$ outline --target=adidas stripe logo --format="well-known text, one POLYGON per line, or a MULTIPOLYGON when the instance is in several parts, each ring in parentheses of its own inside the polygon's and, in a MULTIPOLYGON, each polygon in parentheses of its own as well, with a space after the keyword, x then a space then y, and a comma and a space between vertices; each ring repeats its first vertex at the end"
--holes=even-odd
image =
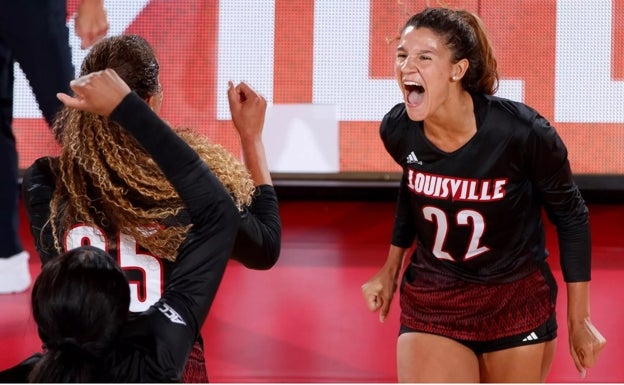
POLYGON ((417 157, 413 151, 407 156, 406 161, 409 164, 418 164, 422 165, 422 161, 419 161, 417 157))
POLYGON ((535 332, 531 332, 529 335, 522 340, 524 342, 529 341, 533 341, 538 339, 539 338, 535 332))

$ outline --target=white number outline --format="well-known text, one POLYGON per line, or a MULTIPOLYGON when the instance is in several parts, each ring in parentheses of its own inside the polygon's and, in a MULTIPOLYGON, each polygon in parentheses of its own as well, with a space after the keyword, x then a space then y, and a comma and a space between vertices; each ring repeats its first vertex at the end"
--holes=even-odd
MULTIPOLYGON (((130 292, 130 312, 136 312, 145 311, 153 304, 159 300, 162 295, 164 282, 164 268, 162 260, 147 252, 140 252, 135 238, 120 231, 117 235, 117 262, 124 271, 132 270, 140 272, 143 276, 143 282, 136 280, 129 280, 130 292)), ((69 250, 84 245, 90 245, 109 252, 107 236, 101 228, 82 224, 72 227, 64 236, 64 250, 69 250)))
MULTIPOLYGON (((468 209, 464 209, 459 211, 456 216, 456 224, 462 226, 468 226, 472 225, 472 234, 466 252, 460 261, 472 259, 490 250, 490 248, 484 245, 480 245, 480 241, 485 231, 485 222, 482 215, 476 211, 468 209)), ((445 260, 456 261, 451 254, 443 249, 449 231, 447 215, 443 210, 433 206, 424 206, 422 210, 424 219, 436 224, 436 232, 432 252, 438 259, 445 260)))

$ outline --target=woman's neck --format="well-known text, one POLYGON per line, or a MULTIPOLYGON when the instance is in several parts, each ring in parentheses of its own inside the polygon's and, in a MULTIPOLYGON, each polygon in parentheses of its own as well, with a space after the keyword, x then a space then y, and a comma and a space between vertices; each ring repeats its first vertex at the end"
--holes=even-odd
POLYGON ((441 150, 445 152, 453 152, 465 145, 477 132, 476 119, 474 113, 474 107, 471 95, 466 91, 462 90, 457 97, 449 99, 448 103, 441 107, 437 113, 424 121, 424 133, 428 140, 441 150))

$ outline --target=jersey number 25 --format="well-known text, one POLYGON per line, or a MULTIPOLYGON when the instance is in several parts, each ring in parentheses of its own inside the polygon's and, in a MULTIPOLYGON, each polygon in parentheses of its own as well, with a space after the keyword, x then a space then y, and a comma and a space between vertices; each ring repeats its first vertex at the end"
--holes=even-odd
MULTIPOLYGON (((135 270, 141 278, 137 279, 129 279, 130 291, 130 312, 140 312, 146 310, 153 304, 159 300, 162 294, 163 286, 163 266, 161 260, 146 252, 140 252, 136 241, 133 237, 123 233, 119 233, 116 238, 118 243, 116 257, 121 268, 128 273, 135 270)), ((106 234, 99 228, 93 226, 79 225, 67 232, 65 239, 65 251, 84 245, 90 245, 109 252, 106 234)))

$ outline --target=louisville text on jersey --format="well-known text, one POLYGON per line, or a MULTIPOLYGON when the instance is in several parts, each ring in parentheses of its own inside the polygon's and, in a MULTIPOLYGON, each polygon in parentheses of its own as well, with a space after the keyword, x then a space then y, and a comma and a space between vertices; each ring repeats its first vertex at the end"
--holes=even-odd
POLYGON ((409 168, 407 186, 415 194, 437 199, 450 199, 454 201, 497 201, 503 198, 506 194, 505 186, 507 185, 508 178, 486 179, 468 179, 418 172, 409 168))

